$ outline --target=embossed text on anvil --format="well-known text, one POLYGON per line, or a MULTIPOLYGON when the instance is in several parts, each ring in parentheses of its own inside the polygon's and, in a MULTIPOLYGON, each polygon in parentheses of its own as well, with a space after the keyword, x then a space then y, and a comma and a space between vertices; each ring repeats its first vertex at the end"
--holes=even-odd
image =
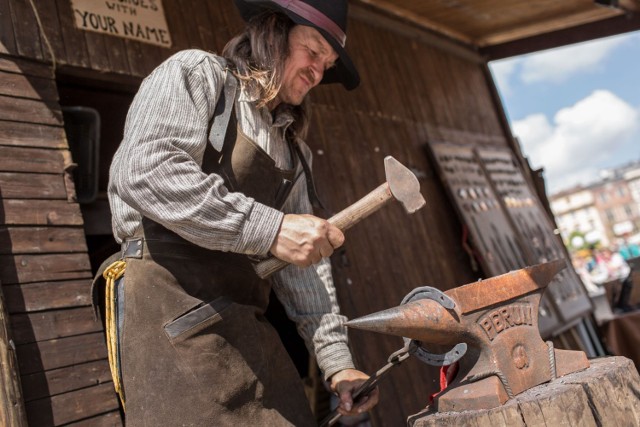
POLYGON ((532 312, 532 308, 530 304, 524 303, 518 303, 505 306, 490 312, 478 319, 477 322, 485 332, 491 341, 502 332, 512 327, 523 325, 533 325, 532 312))

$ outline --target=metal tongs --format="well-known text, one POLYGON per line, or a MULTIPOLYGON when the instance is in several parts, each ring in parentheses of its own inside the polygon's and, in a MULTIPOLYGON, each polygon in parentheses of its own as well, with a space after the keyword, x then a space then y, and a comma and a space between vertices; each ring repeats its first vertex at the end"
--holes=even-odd
MULTIPOLYGON (((379 381, 389 372, 391 368, 398 365, 405 360, 417 350, 418 346, 413 340, 408 340, 406 345, 401 349, 391 354, 388 359, 388 363, 368 378, 353 394, 353 401, 358 403, 358 400, 367 396, 376 388, 379 381)), ((334 425, 342 415, 335 409, 326 417, 322 421, 319 425, 319 427, 329 427, 334 425)))

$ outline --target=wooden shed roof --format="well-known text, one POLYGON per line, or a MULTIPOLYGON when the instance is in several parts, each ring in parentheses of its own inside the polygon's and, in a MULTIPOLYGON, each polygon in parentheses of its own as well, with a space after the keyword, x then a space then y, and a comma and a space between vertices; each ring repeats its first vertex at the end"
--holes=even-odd
POLYGON ((640 0, 513 0, 507 1, 493 0, 359 0, 356 2, 401 18, 421 27, 446 36, 460 43, 471 46, 491 59, 515 55, 640 29, 640 0))

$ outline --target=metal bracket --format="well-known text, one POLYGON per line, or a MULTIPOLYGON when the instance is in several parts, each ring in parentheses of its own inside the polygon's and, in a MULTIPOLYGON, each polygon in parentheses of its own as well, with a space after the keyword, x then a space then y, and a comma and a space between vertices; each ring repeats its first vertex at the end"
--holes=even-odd
MULTIPOLYGON (((450 350, 443 354, 435 354, 431 353, 423 347, 419 341, 414 340, 404 337, 405 347, 408 347, 411 343, 417 347, 414 356, 423 362, 433 366, 441 366, 450 365, 459 360, 467 351, 467 343, 459 343, 450 350)), ((402 299, 401 305, 420 299, 430 299, 437 302, 447 309, 452 310, 456 310, 456 304, 453 299, 438 289, 427 286, 422 286, 414 289, 402 299)))

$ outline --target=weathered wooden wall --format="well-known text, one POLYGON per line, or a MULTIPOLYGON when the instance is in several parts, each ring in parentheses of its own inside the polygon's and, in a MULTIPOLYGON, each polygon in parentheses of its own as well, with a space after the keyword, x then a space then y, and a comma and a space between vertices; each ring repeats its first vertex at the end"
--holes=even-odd
MULTIPOLYGON (((350 204, 384 181, 383 157, 392 155, 418 172, 427 207, 410 217, 399 206, 391 205, 348 232, 345 250, 334 257, 336 285, 342 309, 351 318, 394 306, 414 287, 428 285, 445 290, 477 279, 482 273, 472 271, 468 254, 462 249, 462 227, 426 154, 425 144, 428 139, 460 143, 508 145, 500 106, 495 100, 484 62, 469 49, 449 43, 416 28, 382 16, 354 2, 347 45, 362 76, 362 85, 349 94, 339 86, 321 87, 313 93, 313 123, 308 141, 315 153, 314 163, 320 195, 334 212, 350 204)), ((0 107, 7 111, 1 129, 16 129, 3 143, 6 155, 18 160, 3 162, 35 169, 28 175, 5 166, 0 173, 5 207, 3 223, 30 225, 26 228, 7 227, 3 232, 6 240, 24 242, 25 247, 15 247, 2 257, 12 260, 3 267, 4 274, 16 276, 11 284, 5 282, 5 292, 15 314, 16 329, 25 324, 22 345, 23 382, 43 383, 49 381, 49 391, 58 386, 70 386, 64 375, 79 381, 106 381, 98 332, 88 323, 88 309, 78 308, 49 312, 52 308, 86 306, 85 292, 88 276, 78 210, 66 203, 58 149, 65 147, 55 96, 47 102, 1 97, 21 109, 0 107), (71 364, 46 355, 67 341, 87 363, 71 364), (54 326, 65 325, 72 320, 82 332, 60 340, 54 326), (53 201, 33 201, 30 206, 43 204, 41 213, 18 214, 26 197, 53 201), (61 261, 79 265, 61 270, 61 261), (15 120, 34 122, 25 126, 15 120), (63 237, 65 244, 55 245, 63 237)), ((229 0, 163 0, 166 16, 174 43, 170 50, 104 35, 79 31, 73 27, 69 0, 34 0, 42 25, 38 26, 29 0, 0 0, 0 52, 51 63, 52 55, 42 32, 50 42, 59 76, 71 73, 101 82, 118 81, 121 76, 143 77, 174 51, 193 46, 220 52, 225 41, 241 27, 240 18, 229 0)), ((381 384, 382 401, 373 415, 375 425, 399 425, 424 406, 437 385, 436 371, 410 359, 381 384)), ((359 366, 370 373, 384 364, 388 355, 402 345, 401 340, 357 331, 351 334, 353 351, 359 366)), ((29 81, 38 88, 38 94, 55 93, 50 74, 30 77, 29 81)))
POLYGON ((90 304, 90 269, 79 206, 73 202, 74 190, 72 182, 65 171, 71 160, 65 137, 55 83, 50 65, 0 56, 0 143, 0 276, 17 353, 29 425, 57 425, 81 420, 101 414, 91 422, 118 420, 117 403, 113 395, 100 323, 95 321, 90 304))

